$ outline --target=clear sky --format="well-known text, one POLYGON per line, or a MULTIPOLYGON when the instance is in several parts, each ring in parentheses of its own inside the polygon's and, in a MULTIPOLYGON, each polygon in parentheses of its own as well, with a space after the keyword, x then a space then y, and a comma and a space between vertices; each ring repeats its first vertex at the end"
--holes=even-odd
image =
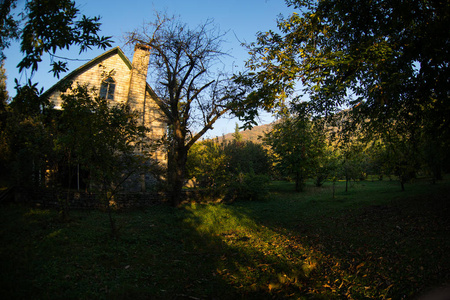
MULTIPOLYGON (((276 30, 276 18, 281 14, 287 17, 294 9, 288 7, 283 0, 154 0, 110 1, 104 0, 75 0, 82 14, 89 16, 101 16, 101 35, 113 36, 113 47, 120 46, 131 61, 132 55, 132 49, 124 46, 124 34, 140 27, 147 21, 151 21, 154 17, 154 11, 165 12, 169 15, 179 16, 181 20, 193 27, 204 22, 208 19, 213 19, 215 24, 219 26, 221 30, 227 32, 223 49, 230 53, 232 57, 227 62, 228 68, 235 70, 242 70, 248 52, 241 46, 241 42, 251 42, 255 40, 256 33, 259 31, 276 30)), ((29 79, 29 72, 18 73, 16 66, 22 57, 18 44, 14 44, 4 52, 7 57, 5 64, 8 78, 7 87, 11 96, 15 95, 14 84, 15 77, 23 84, 29 79)), ((69 69, 72 70, 101 54, 102 50, 95 49, 79 54, 74 47, 72 51, 56 53, 58 55, 78 60, 69 61, 69 69)), ((46 60, 39 65, 39 70, 32 78, 32 82, 38 82, 40 87, 47 89, 57 82, 58 78, 53 78, 52 74, 48 73, 50 63, 46 60)), ((234 131, 236 120, 228 120, 224 119, 217 122, 212 131, 207 132, 206 137, 213 137, 234 131)), ((270 115, 264 115, 259 123, 269 123, 271 119, 270 115)), ((23 8, 24 0, 18 0, 18 12, 23 8)))

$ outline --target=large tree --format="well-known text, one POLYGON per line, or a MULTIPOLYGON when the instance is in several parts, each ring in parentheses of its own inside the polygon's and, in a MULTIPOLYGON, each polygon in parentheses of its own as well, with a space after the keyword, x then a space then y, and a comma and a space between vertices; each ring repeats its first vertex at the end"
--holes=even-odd
POLYGON ((230 75, 222 73, 223 65, 221 61, 227 54, 222 51, 221 46, 223 35, 210 20, 192 29, 175 18, 157 15, 156 21, 148 23, 140 29, 129 34, 128 41, 132 44, 138 43, 150 46, 152 50, 149 67, 152 78, 152 86, 159 97, 157 101, 164 113, 169 126, 168 135, 168 174, 167 179, 171 203, 177 206, 181 200, 181 194, 186 174, 186 163, 188 151, 192 146, 207 130, 211 128, 218 118, 230 111, 233 103, 237 102, 242 96, 244 91, 234 84, 230 75))
POLYGON ((273 31, 258 33, 257 42, 250 46, 251 58, 247 63, 250 71, 239 78, 256 90, 249 96, 255 106, 273 107, 290 97, 309 95, 309 107, 317 113, 328 115, 343 108, 351 108, 354 117, 361 124, 370 124, 371 129, 386 130, 396 119, 406 126, 399 130, 410 131, 411 124, 419 124, 436 139, 447 140, 450 135, 449 124, 450 103, 448 91, 450 70, 449 65, 450 33, 448 29, 450 10, 449 1, 411 0, 374 1, 304 0, 286 0, 287 4, 296 7, 299 11, 286 18, 279 19, 277 32, 273 31))

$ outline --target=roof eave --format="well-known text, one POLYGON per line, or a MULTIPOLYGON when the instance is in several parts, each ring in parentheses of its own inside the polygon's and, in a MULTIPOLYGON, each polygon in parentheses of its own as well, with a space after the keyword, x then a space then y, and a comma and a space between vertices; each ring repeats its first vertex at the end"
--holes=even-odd
POLYGON ((122 59, 127 66, 131 71, 132 65, 129 59, 125 55, 118 45, 117 47, 111 49, 96 57, 68 74, 47 90, 42 94, 43 97, 47 97, 56 90, 61 87, 65 85, 70 79, 74 77, 78 74, 81 73, 92 66, 112 55, 118 54, 122 59))

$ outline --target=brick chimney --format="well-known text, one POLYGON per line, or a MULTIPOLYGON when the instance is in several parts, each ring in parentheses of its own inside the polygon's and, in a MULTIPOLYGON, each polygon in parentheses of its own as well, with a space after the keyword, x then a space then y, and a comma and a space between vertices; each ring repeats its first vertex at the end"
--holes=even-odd
MULTIPOLYGON (((134 51, 128 96, 128 104, 132 110, 136 111, 139 115, 143 126, 149 121, 145 119, 146 113, 146 83, 149 61, 151 47, 140 44, 136 44, 134 51)), ((141 174, 140 178, 141 192, 146 190, 145 178, 145 174, 141 174)))
MULTIPOLYGON (((128 97, 128 103, 132 109, 139 111, 143 118, 145 112, 144 110, 145 106, 145 101, 146 81, 148 69, 150 52, 151 47, 146 45, 138 44, 135 47, 132 64, 131 76, 128 97)), ((145 122, 144 118, 142 121, 145 122)))

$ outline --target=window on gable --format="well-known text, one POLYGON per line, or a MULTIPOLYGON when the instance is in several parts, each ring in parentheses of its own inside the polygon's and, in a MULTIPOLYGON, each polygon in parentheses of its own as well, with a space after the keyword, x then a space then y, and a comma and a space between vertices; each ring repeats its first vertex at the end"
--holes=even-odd
POLYGON ((113 100, 114 98, 115 85, 115 81, 110 77, 108 77, 108 78, 102 81, 100 91, 100 97, 109 100, 113 100))

